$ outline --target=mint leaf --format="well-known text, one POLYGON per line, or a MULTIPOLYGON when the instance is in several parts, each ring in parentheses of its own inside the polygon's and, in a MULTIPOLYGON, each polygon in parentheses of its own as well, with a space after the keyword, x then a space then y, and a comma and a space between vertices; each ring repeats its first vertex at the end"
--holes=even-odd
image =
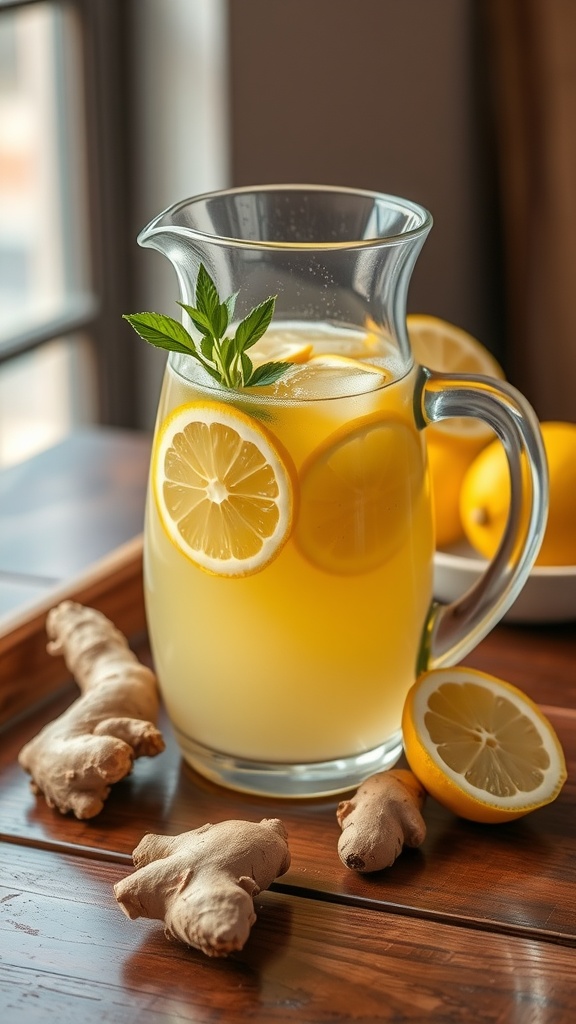
POLYGON ((210 336, 206 336, 201 339, 200 346, 201 351, 207 360, 212 360, 214 348, 214 339, 210 336))
POLYGON ((201 337, 198 343, 182 324, 170 317, 152 312, 123 315, 143 339, 157 347, 186 354, 195 358, 212 378, 225 387, 240 388, 274 383, 290 367, 290 363, 270 362, 255 368, 246 351, 260 339, 269 327, 274 313, 275 297, 270 297, 252 309, 237 327, 233 337, 225 337, 234 315, 237 292, 221 301, 214 282, 204 265, 200 263, 195 292, 195 305, 179 302, 201 337))
POLYGON ((231 369, 236 354, 232 338, 226 338, 222 340, 220 347, 220 359, 227 372, 231 369))
POLYGON ((156 347, 168 350, 172 350, 187 354, 193 354, 194 348, 193 340, 183 326, 177 320, 162 314, 144 312, 138 314, 122 315, 128 321, 141 338, 156 347))
POLYGON ((255 369, 247 381, 245 386, 263 386, 271 384, 277 381, 290 368, 295 364, 283 362, 268 362, 261 365, 255 369))
POLYGON ((213 320, 214 332, 218 338, 222 338, 227 330, 229 319, 228 310, 225 303, 219 304, 214 313, 213 320))
POLYGON ((275 305, 275 297, 270 297, 262 303, 251 310, 245 319, 239 324, 235 334, 235 340, 239 351, 244 351, 253 345, 261 338, 268 328, 272 319, 275 305))
POLYGON ((244 353, 240 353, 240 363, 241 363, 244 385, 245 387, 253 374, 253 365, 251 359, 244 353))
POLYGON ((205 336, 211 336, 213 333, 211 319, 194 307, 182 302, 177 303, 186 311, 196 328, 205 336))
POLYGON ((239 293, 237 292, 225 299, 225 304, 227 308, 228 314, 228 318, 229 322, 233 320, 237 297, 239 293))
POLYGON ((196 303, 198 310, 206 316, 210 322, 213 322, 214 315, 220 304, 218 293, 215 284, 202 263, 200 264, 196 286, 196 303))

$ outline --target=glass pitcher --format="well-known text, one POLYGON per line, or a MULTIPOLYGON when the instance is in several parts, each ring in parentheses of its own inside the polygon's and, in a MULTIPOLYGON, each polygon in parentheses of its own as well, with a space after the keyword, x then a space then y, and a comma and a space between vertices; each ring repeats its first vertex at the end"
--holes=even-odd
MULTIPOLYGON (((251 351, 255 366, 271 358, 289 364, 278 381, 235 389, 218 384, 191 356, 172 352, 168 358, 156 424, 145 524, 144 578, 150 642, 163 697, 184 758, 199 772, 221 784, 254 793, 291 797, 337 794, 396 761, 402 751, 401 714, 406 693, 419 671, 458 662, 480 641, 514 601, 536 557, 546 521, 547 470, 536 417, 522 396, 510 386, 487 378, 441 375, 414 363, 406 328, 406 299, 412 268, 433 222, 427 210, 402 198, 345 188, 290 185, 234 189, 200 196, 173 205, 143 229, 138 242, 166 254, 176 270, 182 303, 193 306, 201 264, 233 312, 232 327, 270 296, 276 296, 273 322, 251 351), (512 497, 509 521, 500 549, 477 584, 454 604, 436 604, 432 594, 434 539, 424 431, 429 422, 462 415, 483 418, 503 441, 511 467, 512 497)), ((185 311, 182 322, 202 340, 185 311)))

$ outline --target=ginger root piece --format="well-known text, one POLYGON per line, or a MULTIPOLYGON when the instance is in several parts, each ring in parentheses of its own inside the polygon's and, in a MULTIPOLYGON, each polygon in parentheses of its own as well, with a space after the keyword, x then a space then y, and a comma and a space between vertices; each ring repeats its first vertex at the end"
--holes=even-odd
POLYGON ((343 831, 339 839, 338 850, 340 858, 346 866, 362 873, 374 872, 392 865, 405 845, 416 847, 421 846, 426 834, 426 826, 421 814, 426 794, 424 789, 411 771, 399 769, 384 771, 373 775, 363 782, 352 799, 340 802, 337 808, 337 819, 343 831))
POLYGON ((50 654, 63 656, 81 691, 81 696, 58 718, 46 726, 20 750, 19 763, 32 776, 31 787, 34 793, 43 793, 47 803, 64 814, 71 811, 80 819, 89 819, 100 812, 113 784, 130 774, 135 757, 156 755, 164 749, 163 738, 155 725, 159 706, 156 678, 151 670, 140 663, 121 632, 99 611, 66 600, 48 613, 46 629, 50 641, 47 648, 50 654))
POLYGON ((210 824, 176 836, 146 835, 133 852, 133 860, 137 870, 114 886, 115 896, 125 914, 131 919, 143 917, 164 921, 166 938, 176 939, 213 957, 222 957, 244 946, 256 917, 252 899, 288 870, 290 859, 285 826, 279 819, 265 819, 258 823, 241 820, 231 820, 210 824))

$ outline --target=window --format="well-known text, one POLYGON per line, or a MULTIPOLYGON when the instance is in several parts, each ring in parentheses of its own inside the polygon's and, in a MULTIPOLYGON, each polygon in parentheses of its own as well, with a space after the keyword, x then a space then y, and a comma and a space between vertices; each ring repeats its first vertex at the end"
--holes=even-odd
POLYGON ((122 123, 126 91, 124 33, 125 5, 114 0, 0 0, 0 309, 0 466, 9 465, 53 444, 79 424, 97 422, 132 425, 134 384, 129 373, 128 345, 117 344, 120 318, 128 300, 128 259, 121 246, 126 245, 127 136, 122 123))

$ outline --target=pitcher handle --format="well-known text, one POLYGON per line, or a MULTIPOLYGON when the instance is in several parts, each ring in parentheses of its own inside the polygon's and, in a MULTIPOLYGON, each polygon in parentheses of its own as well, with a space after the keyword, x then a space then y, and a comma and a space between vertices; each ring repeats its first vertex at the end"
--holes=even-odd
POLYGON ((548 474, 546 458, 537 417, 527 400, 511 385, 488 378, 441 374, 421 368, 421 385, 417 392, 416 414, 421 426, 451 417, 472 417, 481 419, 492 427, 504 446, 510 470, 511 498, 508 520, 499 548, 481 576, 460 598, 449 604, 433 603, 425 628, 418 661, 418 671, 455 664, 467 655, 502 617, 517 597, 529 574, 539 550, 546 524, 548 508, 548 474))

